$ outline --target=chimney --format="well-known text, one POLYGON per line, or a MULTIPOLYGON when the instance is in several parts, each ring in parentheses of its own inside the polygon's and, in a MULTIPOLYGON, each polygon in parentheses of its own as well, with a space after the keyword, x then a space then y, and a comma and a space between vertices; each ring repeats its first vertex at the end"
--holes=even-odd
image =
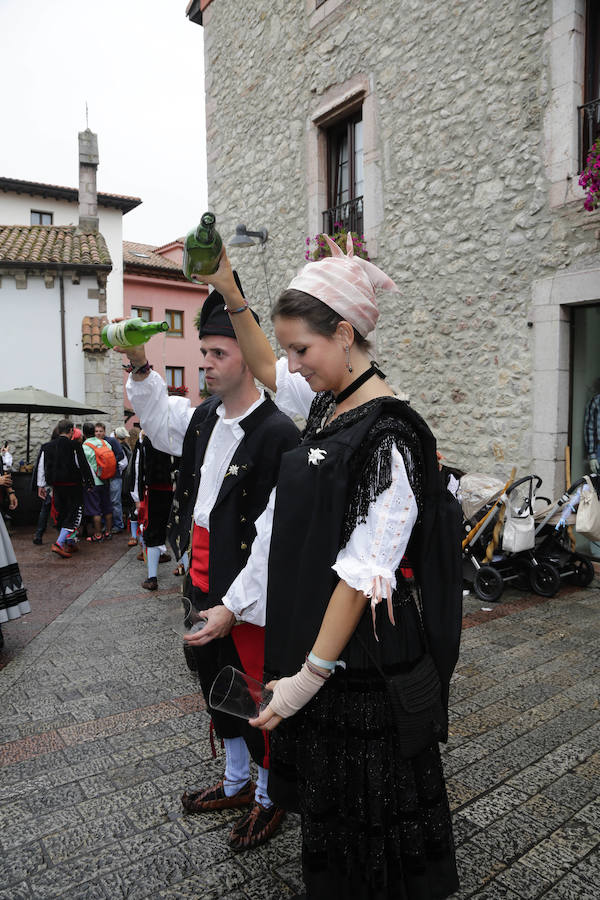
POLYGON ((97 136, 89 128, 78 134, 79 142, 79 229, 83 231, 97 231, 99 227, 96 180, 96 171, 99 161, 97 136))

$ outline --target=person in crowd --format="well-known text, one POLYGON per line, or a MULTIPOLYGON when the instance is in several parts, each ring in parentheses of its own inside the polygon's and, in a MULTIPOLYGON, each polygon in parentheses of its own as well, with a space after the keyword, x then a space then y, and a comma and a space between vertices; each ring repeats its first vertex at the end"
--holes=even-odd
POLYGON ((134 454, 135 482, 132 492, 132 497, 137 507, 138 539, 142 546, 137 558, 141 561, 145 561, 147 566, 147 578, 141 583, 144 589, 154 591, 158 589, 158 565, 171 561, 171 556, 166 547, 167 529, 173 498, 174 484, 179 464, 179 458, 156 449, 147 434, 142 431, 134 454))
MULTIPOLYGON (((19 568, 11 541, 2 515, 0 515, 0 650, 4 645, 4 637, 2 629, 2 625, 31 611, 26 589, 23 584, 19 568)), ((12 485, 12 479, 10 473, 5 471, 3 462, 0 458, 0 492, 7 494, 9 509, 12 511, 18 507, 18 501, 12 485)))
POLYGON ((106 472, 116 472, 116 460, 111 446, 103 439, 96 436, 94 423, 84 422, 82 428, 84 441, 83 446, 83 451, 93 478, 94 485, 92 490, 85 493, 84 500, 84 513, 92 519, 93 533, 85 539, 92 544, 112 539, 112 506, 110 495, 109 479, 112 475, 106 476, 106 472), (101 468, 98 451, 110 468, 101 468), (101 477, 101 470, 105 477, 101 477), (104 531, 102 523, 104 519, 104 531))
POLYGON ((123 474, 123 491, 125 495, 123 502, 123 508, 127 510, 129 521, 130 533, 130 537, 128 541, 128 547, 132 547, 138 545, 138 532, 137 509, 139 502, 134 501, 135 482, 136 484, 135 468, 136 462, 133 455, 136 454, 140 431, 138 427, 134 426, 128 434, 126 442, 130 452, 127 468, 123 474))
MULTIPOLYGON (((281 456, 299 442, 298 430, 288 417, 279 412, 267 393, 257 387, 241 355, 222 296, 213 291, 202 307, 199 332, 201 359, 211 397, 194 410, 186 398, 169 397, 163 379, 147 365, 143 346, 126 350, 133 367, 126 390, 144 428, 158 448, 182 455, 170 529, 170 541, 178 559, 190 550, 191 599, 197 610, 220 605, 223 594, 246 562, 255 536, 255 522, 263 511, 278 474, 281 456)), ((251 848, 266 841, 280 824, 284 811, 270 800, 267 789, 268 743, 263 735, 240 719, 213 712, 212 719, 217 735, 225 741, 225 773, 218 783, 199 790, 187 789, 182 798, 183 807, 190 813, 204 813, 219 809, 248 807, 233 827, 229 839, 233 849, 251 848), (250 755, 259 767, 256 787, 250 776, 250 755)), ((195 654, 195 663, 206 699, 215 676, 228 663, 260 679, 263 672, 264 629, 253 624, 245 624, 195 654)))
POLYGON ((35 482, 38 488, 38 493, 42 500, 46 499, 48 488, 52 488, 53 504, 56 511, 56 522, 59 532, 57 539, 52 546, 52 552, 61 557, 68 559, 77 551, 77 531, 81 522, 83 498, 89 496, 94 484, 94 478, 81 444, 72 438, 74 426, 69 419, 61 419, 56 426, 57 436, 42 446, 35 470, 35 482))
MULTIPOLYGON (((36 531, 32 540, 33 544, 41 546, 43 542, 42 538, 47 528, 52 506, 52 488, 47 485, 45 496, 41 505, 36 526, 36 531)), ((32 492, 36 494, 38 493, 37 475, 40 455, 42 451, 40 450, 32 473, 31 488, 32 492)), ((58 437, 58 429, 56 425, 51 434, 50 441, 58 437)), ((73 428, 73 436, 78 429, 73 428)))
POLYGON ((5 441, 0 452, 0 454, 4 468, 4 471, 8 473, 12 470, 13 458, 8 441, 5 441))
POLYGON ((410 542, 430 488, 423 475, 440 482, 433 438, 421 418, 395 396, 369 355, 367 337, 378 320, 375 288, 395 289, 393 282, 373 264, 354 256, 350 237, 347 256, 329 239, 332 256, 307 264, 277 301, 272 314, 276 339, 288 356, 278 361, 236 285, 225 253, 215 274, 206 278, 223 294, 244 358, 257 379, 276 392, 279 408, 308 419, 301 445, 284 455, 277 485, 262 516, 248 564, 224 595, 222 605, 206 611, 207 626, 186 638, 190 645, 202 647, 231 630, 236 621, 266 623, 265 674, 274 697, 253 724, 269 732, 271 740, 270 798, 301 813, 303 866, 307 897, 316 900, 392 898, 427 900, 447 897, 458 889, 451 821, 437 740, 423 727, 425 745, 407 759, 400 751, 386 680, 393 673, 411 671, 431 645, 444 693, 458 653, 458 635, 442 632, 442 610, 418 604, 420 592, 411 563, 420 545, 410 542))
POLYGON ((10 465, 7 466, 4 461, 4 456, 0 454, 0 511, 8 516, 18 507, 18 500, 12 484, 12 478, 10 469, 10 465))
POLYGON ((111 503, 113 510, 113 521, 111 531, 112 534, 118 534, 125 530, 121 497, 122 493, 122 475, 127 465, 127 459, 122 444, 115 435, 106 435, 106 428, 104 423, 100 422, 95 422, 95 437, 108 442, 114 452, 117 464, 115 475, 109 479, 109 490, 111 503))

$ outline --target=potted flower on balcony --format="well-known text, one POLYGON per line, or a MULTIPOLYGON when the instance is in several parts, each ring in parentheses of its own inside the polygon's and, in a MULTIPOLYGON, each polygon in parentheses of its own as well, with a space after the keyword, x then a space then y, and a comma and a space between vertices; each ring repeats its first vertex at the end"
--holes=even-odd
POLYGON ((598 138, 592 146, 586 160, 586 164, 579 178, 579 185, 585 190, 586 194, 584 201, 585 210, 592 211, 600 206, 600 138, 598 138))
POLYGON ((188 393, 188 388, 184 385, 179 386, 167 386, 168 394, 171 396, 180 396, 185 397, 188 393))
MULTIPOLYGON (((331 252, 323 234, 317 234, 313 239, 306 237, 305 260, 318 260, 327 256, 331 256, 331 252), (311 248, 311 245, 314 240, 315 246, 311 248)), ((346 246, 348 230, 341 222, 334 222, 334 233, 329 237, 346 253, 346 246)), ((355 255, 368 261, 369 259, 365 238, 354 231, 351 231, 355 255)))

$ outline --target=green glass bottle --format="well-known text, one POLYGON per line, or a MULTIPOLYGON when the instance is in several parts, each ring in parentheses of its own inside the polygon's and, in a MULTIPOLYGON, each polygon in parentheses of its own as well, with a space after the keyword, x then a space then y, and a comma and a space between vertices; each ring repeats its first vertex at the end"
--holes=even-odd
POLYGON ((192 282, 197 280, 193 277, 211 274, 217 270, 223 246, 222 240, 215 228, 216 219, 213 213, 207 212, 202 216, 199 226, 188 233, 185 240, 182 266, 185 277, 192 282))
POLYGON ((170 330, 167 321, 153 322, 147 322, 137 317, 114 323, 109 323, 104 326, 101 333, 101 339, 108 348, 112 348, 116 346, 125 347, 137 346, 143 344, 156 334, 170 330))

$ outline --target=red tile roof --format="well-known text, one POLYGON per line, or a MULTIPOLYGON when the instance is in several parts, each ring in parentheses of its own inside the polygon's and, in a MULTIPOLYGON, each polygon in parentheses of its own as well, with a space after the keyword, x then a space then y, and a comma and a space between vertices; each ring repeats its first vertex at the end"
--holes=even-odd
MULTIPOLYGON (((62 186, 4 177, 0 177, 0 190, 7 192, 24 193, 34 196, 52 197, 56 199, 62 199, 77 203, 79 195, 78 189, 62 186)), ((139 206, 143 202, 139 197, 98 192, 97 196, 99 206, 121 209, 124 214, 139 206)))
MULTIPOLYGON (((186 280, 180 264, 166 256, 158 253, 156 246, 127 241, 123 241, 123 257, 125 272, 132 269, 155 270, 155 274, 159 274, 177 278, 181 280, 186 280)), ((172 244, 164 244, 165 248, 172 244)))
POLYGON ((102 329, 108 320, 106 316, 85 316, 82 321, 82 349, 85 351, 102 352, 106 352, 108 349, 101 339, 101 333, 102 329))
POLYGON ((80 232, 76 226, 8 226, 0 225, 0 263, 6 264, 12 262, 33 267, 50 267, 61 264, 70 266, 99 268, 110 270, 112 266, 110 255, 104 237, 98 232, 80 232))

